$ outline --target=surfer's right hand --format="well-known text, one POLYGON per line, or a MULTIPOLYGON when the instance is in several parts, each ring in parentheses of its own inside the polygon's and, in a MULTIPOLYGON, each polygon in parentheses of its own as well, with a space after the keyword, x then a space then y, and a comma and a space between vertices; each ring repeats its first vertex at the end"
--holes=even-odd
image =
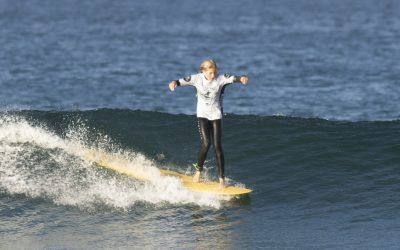
POLYGON ((177 82, 175 81, 171 81, 169 84, 169 89, 172 91, 174 91, 177 86, 177 82))

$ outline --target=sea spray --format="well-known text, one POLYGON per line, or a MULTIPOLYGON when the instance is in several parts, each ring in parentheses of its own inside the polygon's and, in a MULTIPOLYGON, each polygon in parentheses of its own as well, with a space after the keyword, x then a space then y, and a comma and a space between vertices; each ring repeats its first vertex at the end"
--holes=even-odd
POLYGON ((94 209, 100 204, 119 209, 130 209, 138 202, 146 202, 158 206, 166 203, 179 204, 194 204, 219 208, 223 199, 214 196, 190 192, 184 188, 178 179, 170 177, 161 177, 154 162, 140 153, 119 149, 108 136, 98 135, 96 142, 97 148, 91 147, 88 142, 83 140, 87 134, 87 128, 83 123, 70 127, 64 139, 43 126, 33 125, 26 119, 15 116, 3 115, 0 120, 0 186, 2 191, 11 194, 23 194, 29 197, 47 199, 57 204, 76 206, 85 209, 94 209), (89 150, 103 150, 106 146, 113 145, 112 152, 107 152, 121 159, 129 160, 129 167, 133 169, 140 169, 147 172, 153 176, 153 180, 149 182, 143 182, 126 177, 100 167, 84 158, 83 152, 89 150))

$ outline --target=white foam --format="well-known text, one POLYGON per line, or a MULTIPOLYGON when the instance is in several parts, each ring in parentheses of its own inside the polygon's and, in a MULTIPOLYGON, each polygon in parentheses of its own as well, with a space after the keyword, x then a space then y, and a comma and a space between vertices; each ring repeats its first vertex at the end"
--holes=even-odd
MULTIPOLYGON (((196 204, 200 206, 207 206, 217 208, 221 206, 221 198, 211 195, 191 192, 184 188, 178 179, 171 177, 161 177, 154 163, 142 154, 129 151, 124 151, 115 146, 111 153, 115 156, 129 160, 129 167, 139 169, 152 176, 152 182, 140 182, 118 174, 112 175, 101 174, 102 170, 83 158, 83 152, 89 149, 83 138, 87 137, 87 127, 80 122, 70 128, 65 139, 51 132, 43 126, 34 126, 24 119, 3 115, 0 119, 0 188, 11 194, 24 194, 30 197, 49 199, 56 204, 77 206, 84 208, 95 208, 99 203, 114 208, 131 209, 138 202, 146 202, 157 205, 162 205, 166 203, 177 204, 196 204), (39 153, 44 155, 37 159, 39 153)), ((94 150, 98 150, 104 146, 115 145, 108 137, 99 135, 98 147, 94 150)))

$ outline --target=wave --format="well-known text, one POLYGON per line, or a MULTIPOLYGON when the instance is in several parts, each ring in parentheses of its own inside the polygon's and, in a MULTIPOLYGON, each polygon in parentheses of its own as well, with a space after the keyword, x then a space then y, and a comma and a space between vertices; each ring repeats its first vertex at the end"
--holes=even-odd
MULTIPOLYGON (((88 148, 110 152, 130 160, 134 168, 144 167, 150 171, 165 168, 191 174, 190 166, 196 159, 199 141, 195 117, 190 115, 176 115, 156 112, 112 109, 83 111, 19 111, 2 113, 0 121, 0 148, 2 152, 0 161, 1 189, 8 194, 20 194, 48 199, 58 204, 94 207, 98 203, 108 206, 127 209, 141 202, 158 206, 165 203, 178 204, 194 204, 202 206, 219 207, 225 202, 217 198, 189 193, 177 182, 160 178, 157 184, 142 183, 97 167, 81 158, 80 152, 88 148)), ((399 175, 397 169, 400 164, 400 146, 398 142, 400 135, 400 121, 353 122, 331 121, 314 118, 301 118, 278 116, 250 116, 229 114, 224 117, 223 128, 223 142, 228 180, 233 183, 238 183, 255 190, 252 196, 261 197, 270 204, 282 203, 296 203, 300 206, 321 206, 333 202, 345 202, 355 205, 372 204, 378 207, 393 200, 399 175)), ((205 178, 216 179, 215 161, 211 148, 205 166, 205 178)))

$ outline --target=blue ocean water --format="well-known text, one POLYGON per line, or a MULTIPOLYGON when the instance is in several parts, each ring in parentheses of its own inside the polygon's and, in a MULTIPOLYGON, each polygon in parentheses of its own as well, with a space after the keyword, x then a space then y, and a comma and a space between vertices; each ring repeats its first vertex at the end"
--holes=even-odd
MULTIPOLYGON (((399 57, 400 2, 388 0, 344 0, 196 1, 190 0, 150 1, 16 1, 0 0, 0 192, 0 249, 321 249, 398 249, 400 242, 399 156, 399 57), (187 192, 178 182, 160 178, 159 183, 144 183, 102 168, 82 158, 80 153, 88 148, 105 151, 130 160, 133 168, 157 169, 166 168, 189 174, 199 146, 195 114, 195 94, 192 88, 179 88, 174 92, 167 91, 169 81, 195 73, 200 62, 208 58, 216 59, 221 73, 246 74, 251 78, 248 86, 232 85, 225 91, 223 141, 228 181, 233 185, 244 185, 255 191, 248 197, 229 199, 187 192)), ((215 159, 211 148, 206 163, 205 178, 216 179, 215 159)))

